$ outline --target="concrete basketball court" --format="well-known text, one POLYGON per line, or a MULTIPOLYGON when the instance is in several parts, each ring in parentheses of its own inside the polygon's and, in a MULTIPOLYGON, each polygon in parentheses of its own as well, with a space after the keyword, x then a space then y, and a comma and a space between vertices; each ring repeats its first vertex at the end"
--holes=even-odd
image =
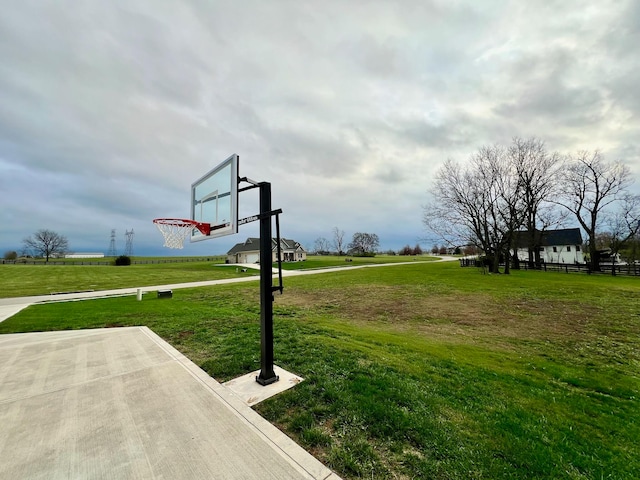
MULTIPOLYGON (((338 480, 336 475, 248 406, 244 393, 255 403, 254 386, 239 379, 226 386, 220 384, 145 326, 121 328, 0 335, 0 476, 13 479, 143 479, 158 478, 181 479, 315 479, 338 480)), ((294 376, 281 379, 279 389, 302 380, 294 376)))

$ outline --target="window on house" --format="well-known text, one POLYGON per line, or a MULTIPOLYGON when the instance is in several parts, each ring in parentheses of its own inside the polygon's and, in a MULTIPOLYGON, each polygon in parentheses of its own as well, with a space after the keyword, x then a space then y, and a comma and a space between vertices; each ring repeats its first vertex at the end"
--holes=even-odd
POLYGON ((557 252, 557 248, 555 245, 553 248, 553 252, 556 253, 557 252))
POLYGON ((539 251, 544 252, 545 248, 544 250, 544 247, 539 247, 539 251))
POLYGON ((578 251, 580 251, 580 246, 576 246, 576 251, 580 252, 578 251))
POLYGON ((567 246, 567 252, 570 252, 571 251, 571 247, 569 246, 567 246))

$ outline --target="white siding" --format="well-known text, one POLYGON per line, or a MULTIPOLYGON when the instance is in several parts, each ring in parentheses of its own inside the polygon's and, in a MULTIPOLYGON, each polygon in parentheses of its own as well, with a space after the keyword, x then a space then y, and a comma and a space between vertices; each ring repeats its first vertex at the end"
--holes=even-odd
MULTIPOLYGON (((541 260, 546 263, 558 263, 567 264, 584 263, 583 255, 580 246, 574 245, 565 245, 561 246, 549 246, 541 247, 540 254, 541 260)), ((528 249, 520 248, 517 252, 518 258, 522 261, 528 261, 528 249)))

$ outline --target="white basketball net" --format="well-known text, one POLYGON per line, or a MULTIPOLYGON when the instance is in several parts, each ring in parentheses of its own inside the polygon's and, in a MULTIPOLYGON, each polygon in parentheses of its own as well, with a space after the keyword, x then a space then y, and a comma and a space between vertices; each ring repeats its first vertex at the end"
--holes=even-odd
POLYGON ((195 227, 194 224, 186 222, 180 219, 158 219, 153 221, 154 223, 162 234, 165 241, 163 246, 175 249, 182 249, 183 247, 184 241, 191 233, 195 227))

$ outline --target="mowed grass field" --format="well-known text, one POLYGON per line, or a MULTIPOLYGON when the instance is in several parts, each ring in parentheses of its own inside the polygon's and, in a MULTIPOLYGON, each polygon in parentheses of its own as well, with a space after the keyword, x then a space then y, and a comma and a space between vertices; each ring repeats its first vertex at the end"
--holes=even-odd
MULTIPOLYGON (((255 406, 259 412, 346 479, 368 478, 399 479, 421 478, 452 479, 640 479, 640 282, 635 278, 516 271, 511 275, 483 275, 480 271, 450 262, 391 266, 286 278, 284 295, 275 297, 275 358, 278 365, 305 378, 299 386, 255 406)), ((177 290, 171 299, 145 298, 141 303, 130 297, 33 306, 0 324, 0 333, 146 324, 220 382, 260 368, 259 292, 257 283, 177 290)))
POLYGON ((238 273, 235 268, 219 265, 224 264, 224 258, 220 257, 213 261, 206 262, 172 262, 125 266, 103 265, 82 265, 80 261, 70 261, 67 265, 31 264, 10 264, 0 265, 0 298, 26 296, 79 291, 140 287, 153 285, 212 280, 250 275, 252 272, 238 273))
MULTIPOLYGON (((159 262, 147 264, 136 264, 128 266, 100 265, 82 265, 92 260, 67 260, 65 265, 50 265, 43 262, 36 265, 30 264, 12 264, 0 265, 0 298, 93 290, 103 290, 121 288, 127 288, 252 276, 259 274, 259 270, 250 269, 245 272, 239 271, 232 265, 225 265, 225 257, 220 256, 210 261, 191 262, 180 262, 177 258, 145 260, 159 262)), ((350 262, 345 262, 345 257, 327 256, 310 256, 306 262, 283 263, 283 269, 314 269, 371 264, 435 260, 435 257, 380 256, 369 258, 348 257, 350 262)), ((106 259, 97 259, 103 263, 106 259)))

